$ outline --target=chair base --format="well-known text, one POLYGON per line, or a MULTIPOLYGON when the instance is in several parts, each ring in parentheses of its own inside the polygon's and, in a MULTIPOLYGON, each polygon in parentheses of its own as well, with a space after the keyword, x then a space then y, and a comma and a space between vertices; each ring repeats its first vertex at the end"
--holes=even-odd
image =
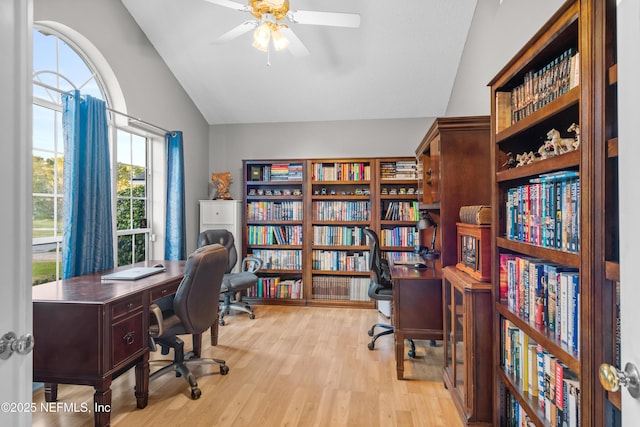
MULTIPOLYGON (((368 332, 368 335, 372 337, 372 340, 367 345, 369 350, 373 350, 375 347, 375 343, 378 338, 386 335, 393 334, 395 330, 393 325, 377 323, 372 326, 368 332), (384 330, 375 334, 375 328, 380 328, 384 329, 384 330)), ((416 357, 415 344, 413 340, 409 338, 410 351, 409 349, 408 356, 414 358, 416 357)))
POLYGON ((249 304, 244 302, 240 299, 235 299, 235 295, 225 294, 223 300, 220 305, 219 321, 218 321, 220 326, 224 326, 225 324, 224 316, 229 314, 231 309, 248 313, 250 319, 255 319, 255 315, 252 308, 249 304))
MULTIPOLYGON (((189 365, 195 365, 214 364, 219 365, 220 374, 225 375, 229 373, 229 368, 224 360, 211 358, 197 358, 193 352, 184 353, 184 343, 181 339, 176 337, 176 342, 171 344, 158 340, 162 349, 162 353, 165 354, 169 347, 174 348, 174 360, 169 364, 154 372, 149 377, 150 381, 172 371, 175 372, 176 377, 183 377, 189 385, 191 389, 191 398, 196 401, 202 394, 198 386, 196 378, 189 369, 189 365)), ((155 341, 152 341, 152 348, 155 348, 155 341)))

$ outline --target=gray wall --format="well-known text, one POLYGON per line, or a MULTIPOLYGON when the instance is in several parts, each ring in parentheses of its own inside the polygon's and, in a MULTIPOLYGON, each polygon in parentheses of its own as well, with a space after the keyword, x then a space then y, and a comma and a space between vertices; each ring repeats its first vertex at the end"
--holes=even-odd
POLYGON ((242 169, 242 160, 261 159, 311 158, 354 157, 415 156, 415 150, 433 121, 433 118, 405 119, 291 123, 232 125, 215 125, 210 128, 211 147, 209 152, 211 172, 231 171, 234 178, 231 193, 235 199, 241 199, 242 169))
POLYGON ((34 0, 34 21, 49 20, 61 23, 82 34, 101 52, 114 72, 123 92, 129 114, 169 130, 182 130, 184 134, 187 234, 187 251, 195 250, 198 227, 198 199, 207 198, 207 184, 209 177, 209 168, 207 156, 209 149, 209 126, 193 103, 120 1, 112 0, 34 0))

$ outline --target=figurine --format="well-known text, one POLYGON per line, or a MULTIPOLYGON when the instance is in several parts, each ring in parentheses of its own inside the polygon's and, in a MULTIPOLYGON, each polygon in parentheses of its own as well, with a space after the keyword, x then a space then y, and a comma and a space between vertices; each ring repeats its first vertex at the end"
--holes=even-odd
POLYGON ((572 144, 573 150, 575 150, 579 148, 580 142, 580 128, 578 124, 574 123, 572 123, 570 127, 566 130, 569 132, 574 132, 575 134, 574 138, 575 140, 572 144))
POLYGON ((507 154, 507 158, 508 157, 506 161, 502 166, 504 169, 505 167, 509 169, 516 167, 517 165, 516 157, 514 156, 512 152, 508 152, 507 154))
POLYGON ((570 138, 561 138, 559 131, 555 129, 551 129, 547 134, 547 140, 553 145, 555 154, 557 155, 566 153, 573 150, 573 145, 576 139, 570 138))
POLYGON ((212 184, 216 186, 217 192, 216 199, 221 199, 228 200, 232 199, 232 198, 229 192, 229 186, 232 181, 232 177, 231 172, 223 172, 219 173, 212 173, 211 178, 212 184))

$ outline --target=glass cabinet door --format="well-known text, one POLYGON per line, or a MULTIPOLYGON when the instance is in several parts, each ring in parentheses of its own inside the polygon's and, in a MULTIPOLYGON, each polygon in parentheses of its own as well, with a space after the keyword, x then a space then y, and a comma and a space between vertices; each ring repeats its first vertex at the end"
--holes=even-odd
POLYGON ((464 325, 464 295, 462 291, 455 287, 452 290, 453 294, 452 298, 453 308, 451 338, 452 356, 454 363, 453 376, 455 387, 461 397, 462 401, 466 401, 465 384, 465 372, 464 325))

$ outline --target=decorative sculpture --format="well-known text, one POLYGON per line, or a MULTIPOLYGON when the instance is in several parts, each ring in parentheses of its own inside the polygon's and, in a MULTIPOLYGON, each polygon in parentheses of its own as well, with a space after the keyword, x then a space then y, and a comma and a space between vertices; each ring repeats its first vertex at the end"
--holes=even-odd
POLYGON ((553 145, 556 155, 563 154, 568 152, 574 150, 573 146, 575 142, 575 138, 562 138, 559 131, 555 129, 551 129, 547 134, 547 140, 553 145))
POLYGON ((574 141, 572 144, 573 150, 575 150, 579 148, 580 142, 580 128, 578 124, 574 123, 572 123, 570 127, 566 130, 569 132, 575 132, 574 141))
POLYGON ((211 178, 212 184, 216 187, 217 191, 216 199, 221 199, 228 200, 232 199, 232 198, 229 192, 230 183, 233 181, 232 177, 231 172, 222 172, 218 173, 212 173, 211 178))

